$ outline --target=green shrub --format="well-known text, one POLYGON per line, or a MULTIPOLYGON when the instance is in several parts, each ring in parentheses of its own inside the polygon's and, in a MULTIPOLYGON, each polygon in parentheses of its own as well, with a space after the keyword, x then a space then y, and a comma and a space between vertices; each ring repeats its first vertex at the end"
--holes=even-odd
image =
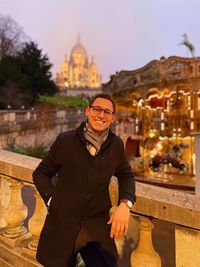
POLYGON ((40 102, 45 102, 56 105, 61 105, 61 106, 74 108, 75 107, 86 107, 88 103, 87 102, 86 100, 79 97, 71 96, 40 96, 40 102))
POLYGON ((43 159, 47 154, 48 153, 48 149, 43 145, 39 145, 34 147, 29 146, 23 147, 16 147, 13 145, 8 145, 5 149, 9 151, 25 155, 34 157, 43 159))

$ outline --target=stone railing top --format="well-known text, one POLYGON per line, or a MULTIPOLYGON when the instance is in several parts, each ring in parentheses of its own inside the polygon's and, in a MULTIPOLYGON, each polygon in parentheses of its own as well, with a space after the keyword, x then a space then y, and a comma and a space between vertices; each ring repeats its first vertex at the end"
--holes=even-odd
POLYGON ((200 198, 193 194, 186 192, 163 188, 146 184, 142 184, 137 181, 136 190, 137 200, 133 208, 133 211, 140 214, 167 221, 181 225, 197 229, 200 229, 200 198))
POLYGON ((141 182, 136 182, 136 196, 141 197, 156 201, 162 202, 166 204, 171 204, 173 205, 180 206, 183 208, 198 210, 200 211, 200 198, 195 196, 196 195, 187 192, 164 188, 147 184, 139 183, 141 182))
POLYGON ((39 159, 23 155, 8 151, 4 150, 0 150, 0 174, 12 177, 29 183, 32 183, 32 173, 33 171, 37 166, 41 160, 39 159))

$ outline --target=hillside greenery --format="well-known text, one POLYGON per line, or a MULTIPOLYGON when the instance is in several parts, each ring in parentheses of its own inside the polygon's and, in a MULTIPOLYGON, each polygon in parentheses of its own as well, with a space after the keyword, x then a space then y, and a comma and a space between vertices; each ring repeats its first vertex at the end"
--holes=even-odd
POLYGON ((55 105, 59 105, 67 108, 82 107, 86 107, 88 103, 87 100, 84 99, 79 97, 73 96, 40 96, 39 100, 40 102, 44 102, 55 105))

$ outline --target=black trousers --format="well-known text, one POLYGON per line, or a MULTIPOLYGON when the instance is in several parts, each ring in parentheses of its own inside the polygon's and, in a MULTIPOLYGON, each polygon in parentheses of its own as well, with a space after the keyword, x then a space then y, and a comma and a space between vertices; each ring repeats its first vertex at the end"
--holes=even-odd
POLYGON ((77 254, 80 253, 81 256, 86 266, 87 267, 118 267, 118 264, 116 258, 112 255, 103 249, 100 243, 99 242, 95 242, 91 240, 84 226, 83 226, 80 231, 77 237, 75 247, 75 252, 74 257, 71 258, 71 261, 67 267, 76 267, 77 254))
POLYGON ((101 248, 100 244, 93 242, 89 242, 86 246, 79 251, 84 262, 87 267, 118 267, 118 265, 116 259, 110 254, 101 248))

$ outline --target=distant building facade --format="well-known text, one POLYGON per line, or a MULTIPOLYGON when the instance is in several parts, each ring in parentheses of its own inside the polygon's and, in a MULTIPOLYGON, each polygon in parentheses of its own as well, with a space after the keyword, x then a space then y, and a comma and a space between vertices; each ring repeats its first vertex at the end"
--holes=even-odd
POLYGON ((56 83, 60 90, 60 94, 65 94, 65 92, 76 94, 76 90, 80 91, 84 93, 84 88, 87 92, 90 89, 101 89, 101 76, 98 71, 97 67, 94 60, 93 55, 90 62, 89 62, 86 50, 80 41, 80 37, 79 36, 77 42, 72 49, 70 56, 68 61, 66 54, 63 62, 60 67, 60 71, 56 75, 56 83))

